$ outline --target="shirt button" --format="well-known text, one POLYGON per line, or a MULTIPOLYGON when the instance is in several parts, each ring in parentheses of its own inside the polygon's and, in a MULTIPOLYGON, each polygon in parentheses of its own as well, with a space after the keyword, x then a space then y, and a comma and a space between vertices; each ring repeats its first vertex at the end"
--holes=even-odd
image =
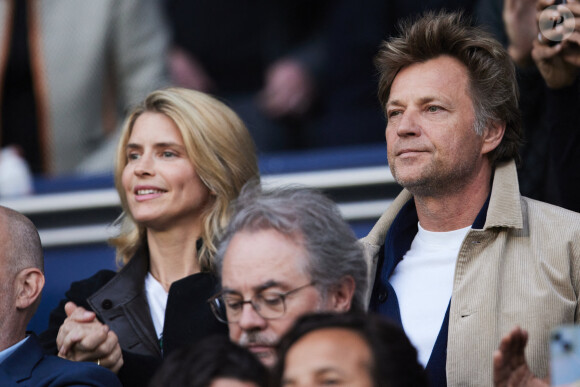
POLYGON ((383 303, 387 300, 388 296, 387 291, 381 291, 378 296, 378 301, 381 303, 383 303))
POLYGON ((106 299, 102 301, 101 305, 103 309, 108 310, 112 308, 113 307, 113 303, 110 299, 106 299))

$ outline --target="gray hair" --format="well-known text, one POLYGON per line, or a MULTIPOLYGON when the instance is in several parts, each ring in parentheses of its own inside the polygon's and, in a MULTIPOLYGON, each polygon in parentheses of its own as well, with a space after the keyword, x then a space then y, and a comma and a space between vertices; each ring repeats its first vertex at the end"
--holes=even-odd
POLYGON ((342 217, 336 204, 316 189, 296 186, 288 186, 264 191, 257 182, 252 181, 245 185, 233 206, 234 213, 218 248, 216 256, 216 265, 220 275, 225 254, 232 239, 236 233, 243 231, 254 231, 272 229, 301 241, 308 257, 307 270, 323 297, 340 283, 345 276, 351 276, 355 283, 355 291, 352 302, 352 309, 364 310, 364 297, 367 287, 367 268, 362 249, 353 231, 342 217))

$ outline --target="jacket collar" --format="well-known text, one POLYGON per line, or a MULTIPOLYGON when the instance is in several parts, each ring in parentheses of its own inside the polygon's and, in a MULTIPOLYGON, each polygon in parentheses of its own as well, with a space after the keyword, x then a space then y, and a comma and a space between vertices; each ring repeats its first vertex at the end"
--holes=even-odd
MULTIPOLYGON (((146 248, 140 248, 124 267, 119 272, 119 273, 93 295, 89 297, 89 301, 100 301, 103 296, 115 298, 115 304, 123 304, 133 299, 142 293, 144 286, 144 281, 148 271, 149 263, 148 252, 146 248)), ((100 302, 96 302, 94 306, 91 302, 91 306, 100 310, 100 302)))
POLYGON ((126 265, 113 278, 87 299, 87 301, 94 311, 103 319, 105 323, 109 323, 121 315, 131 314, 135 320, 141 322, 140 327, 143 333, 142 340, 144 344, 148 346, 153 353, 161 354, 154 326, 151 318, 144 288, 145 278, 148 271, 149 263, 149 257, 147 249, 141 247, 126 265))
POLYGON ((511 160, 506 162, 500 163, 496 165, 492 186, 490 202, 484 229, 499 227, 515 228, 519 229, 523 228, 524 224, 517 173, 515 161, 511 160))
POLYGON ((36 364, 40 362, 44 355, 38 340, 34 334, 30 334, 22 345, 4 361, 0 365, 0 380, 7 382, 11 379, 14 383, 28 379, 32 376, 32 372, 36 365, 36 364))
MULTIPOLYGON (((483 229, 487 229, 495 227, 523 228, 524 223, 515 161, 511 160, 506 162, 498 163, 495 168, 489 204, 483 229)), ((368 235, 363 240, 370 245, 379 246, 383 244, 388 231, 392 223, 406 203, 414 198, 408 190, 403 189, 393 202, 382 215, 368 235)))

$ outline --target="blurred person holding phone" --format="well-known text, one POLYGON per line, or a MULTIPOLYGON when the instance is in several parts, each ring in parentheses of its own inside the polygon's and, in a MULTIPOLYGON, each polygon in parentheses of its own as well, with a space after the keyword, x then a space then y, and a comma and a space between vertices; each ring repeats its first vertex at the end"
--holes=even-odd
MULTIPOLYGON (((580 84, 579 80, 580 66, 580 3, 575 0, 568 0, 565 5, 558 6, 559 11, 565 9, 573 15, 574 20, 573 29, 568 29, 562 40, 550 44, 549 40, 539 35, 532 43, 533 47, 531 55, 547 86, 546 102, 548 117, 545 121, 550 135, 548 144, 555 167, 557 181, 563 184, 577 184, 580 179, 580 167, 577 154, 580 149, 580 116, 577 109, 580 105, 580 84)), ((515 385, 525 387, 541 387, 550 385, 548 378, 537 378, 530 369, 525 352, 529 336, 527 330, 515 326, 512 331, 504 337, 494 356, 494 384, 498 387, 515 385)), ((539 20, 543 11, 556 3, 552 0, 537 0, 537 19, 539 20)), ((566 200, 579 200, 573 189, 561 192, 566 200)))
POLYGON ((579 63, 578 0, 480 0, 477 7, 478 22, 484 25, 493 32, 495 37, 503 43, 516 66, 518 84, 520 91, 519 103, 526 140, 519 149, 523 161, 517 166, 520 189, 524 195, 578 212, 580 208, 580 201, 576 200, 580 193, 577 183, 579 170, 574 149, 578 149, 577 129, 579 124, 577 112, 579 87, 577 79, 579 63))

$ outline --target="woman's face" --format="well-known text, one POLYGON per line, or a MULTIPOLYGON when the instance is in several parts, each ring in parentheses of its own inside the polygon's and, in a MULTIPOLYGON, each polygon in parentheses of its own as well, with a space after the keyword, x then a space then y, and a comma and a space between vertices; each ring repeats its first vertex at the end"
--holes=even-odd
POLYGON ((210 192, 197 174, 194 166, 188 157, 181 134, 173 121, 168 117, 160 113, 144 112, 135 122, 126 147, 127 163, 122 174, 122 183, 130 211, 135 221, 150 229, 165 230, 175 227, 195 227, 199 225, 200 215, 209 202, 210 192))
POLYGON ((373 383, 370 373, 372 362, 372 356, 369 348, 365 341, 357 334, 347 329, 341 328, 326 328, 313 331, 305 335, 293 344, 287 353, 285 361, 282 382, 282 387, 304 387, 329 386, 372 387, 373 383))

